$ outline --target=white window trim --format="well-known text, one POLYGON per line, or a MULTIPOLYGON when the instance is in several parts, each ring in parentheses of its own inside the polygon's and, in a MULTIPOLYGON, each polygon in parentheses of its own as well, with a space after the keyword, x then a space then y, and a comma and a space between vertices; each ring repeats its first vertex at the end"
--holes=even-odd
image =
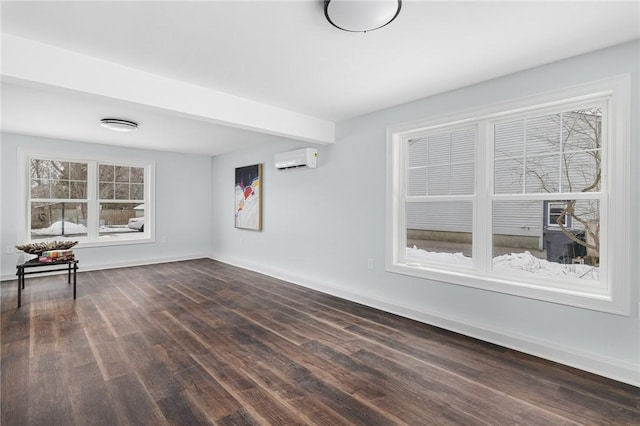
MULTIPOLYGON (((558 201, 550 201, 546 203, 546 217, 544 226, 555 229, 559 229, 560 227, 556 222, 552 222, 551 219, 552 214, 551 211, 553 204, 562 204, 558 201)), ((566 228, 571 229, 573 228, 572 218, 569 216, 565 216, 564 225, 566 228)))
MULTIPOLYGON (((393 126, 387 129, 387 166, 385 250, 386 271, 412 276, 578 307, 629 316, 630 312, 630 185, 630 74, 610 78, 491 105, 435 118, 393 126), (548 107, 552 108, 572 102, 581 103, 600 98, 608 98, 608 110, 611 115, 610 126, 602 131, 606 131, 609 145, 605 159, 607 166, 607 206, 600 206, 609 214, 607 235, 602 236, 601 256, 607 259, 601 273, 606 275, 606 281, 611 286, 585 291, 577 287, 557 288, 518 282, 516 277, 507 279, 489 274, 485 275, 462 269, 451 271, 437 265, 414 265, 403 262, 399 255, 399 249, 406 247, 405 213, 401 193, 404 187, 404 162, 401 145, 408 135, 414 137, 418 132, 479 123, 476 160, 478 167, 477 174, 483 173, 484 179, 477 179, 477 212, 489 212, 487 204, 498 197, 490 197, 491 167, 487 167, 487 147, 485 123, 494 122, 503 117, 548 107), (615 241, 615 255, 611 253, 615 241)), ((492 220, 484 214, 474 214, 473 229, 490 236, 492 220)), ((474 248, 474 262, 486 262, 490 247, 474 248)), ((581 194, 567 194, 567 199, 579 198, 581 194)))
MULTIPOLYGON (((155 243, 155 161, 133 160, 115 157, 94 157, 87 155, 66 154, 56 150, 39 149, 35 151, 18 148, 17 163, 18 179, 18 206, 17 210, 18 216, 17 223, 18 227, 17 238, 18 244, 26 244, 32 241, 30 237, 28 217, 30 211, 29 202, 30 198, 28 194, 30 178, 27 163, 28 158, 57 159, 67 161, 85 162, 89 164, 88 170, 89 182, 93 181, 93 185, 89 183, 87 191, 88 213, 87 221, 88 235, 84 237, 78 236, 71 237, 79 242, 76 248, 86 248, 151 243, 155 243), (99 203, 97 189, 97 172, 96 168, 98 163, 104 163, 127 166, 144 167, 145 171, 145 211, 145 232, 114 238, 99 235, 98 229, 99 203)), ((59 236, 36 241, 45 241, 61 239, 69 239, 69 237, 59 236)))

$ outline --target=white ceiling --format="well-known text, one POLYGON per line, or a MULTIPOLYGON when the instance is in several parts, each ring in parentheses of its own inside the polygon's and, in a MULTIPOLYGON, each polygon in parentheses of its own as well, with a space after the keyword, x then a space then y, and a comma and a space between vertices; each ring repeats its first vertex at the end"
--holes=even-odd
POLYGON ((319 136, 317 129, 331 129, 332 123, 605 47, 640 38, 640 5, 639 1, 508 2, 404 1, 398 19, 388 26, 366 34, 338 31, 325 20, 322 0, 304 1, 92 2, 2 2, 2 129, 6 131, 75 140, 214 155, 253 147, 284 137, 327 143, 331 138, 319 136), (96 124, 107 115, 139 121, 141 130, 130 134, 110 133, 96 124), (105 82, 97 77, 110 65, 120 66, 117 81, 105 82), (92 72, 74 75, 99 60, 105 61, 92 82, 92 72), (54 61, 65 52, 73 52, 77 61, 54 61), (231 94, 238 103, 225 112, 231 94), (141 75, 162 77, 167 80, 139 79, 141 75), (181 83, 189 83, 189 91, 177 90, 181 83), (246 109, 247 120, 237 118, 246 109))

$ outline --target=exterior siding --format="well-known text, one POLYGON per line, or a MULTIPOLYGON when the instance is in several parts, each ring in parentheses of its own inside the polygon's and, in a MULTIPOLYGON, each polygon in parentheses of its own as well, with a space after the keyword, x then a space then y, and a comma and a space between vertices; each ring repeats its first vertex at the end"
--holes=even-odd
MULTIPOLYGON (((600 141, 594 135, 594 130, 599 124, 600 116, 589 111, 583 112, 573 111, 560 114, 552 114, 495 123, 495 155, 494 190, 496 194, 530 194, 568 192, 580 192, 584 190, 599 190, 599 185, 591 189, 596 181, 597 160, 600 155, 600 141)), ((474 126, 439 133, 410 141, 408 153, 408 197, 451 196, 473 194, 475 184, 473 163, 476 135, 474 126)), ((406 223, 408 229, 453 232, 471 232, 473 215, 471 201, 447 201, 433 202, 409 200, 406 205, 406 223)), ((542 237, 546 221, 545 201, 500 201, 493 204, 493 234, 542 237)), ((597 213, 581 216, 586 220, 597 219, 597 213)), ((578 221, 572 221, 573 229, 583 229, 578 221)))
POLYGON ((473 211, 471 202, 444 202, 436 203, 419 202, 415 203, 407 203, 406 208, 406 221, 408 229, 459 232, 472 232, 472 227, 473 211))

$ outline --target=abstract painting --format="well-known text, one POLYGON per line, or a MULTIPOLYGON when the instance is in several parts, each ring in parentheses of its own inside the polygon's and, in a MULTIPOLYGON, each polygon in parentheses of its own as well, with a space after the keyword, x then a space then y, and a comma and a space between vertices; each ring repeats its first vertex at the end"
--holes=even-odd
POLYGON ((262 208, 261 203, 262 196, 261 192, 262 184, 262 164, 240 167, 235 169, 235 227, 238 228, 261 231, 262 227, 261 212, 262 208))

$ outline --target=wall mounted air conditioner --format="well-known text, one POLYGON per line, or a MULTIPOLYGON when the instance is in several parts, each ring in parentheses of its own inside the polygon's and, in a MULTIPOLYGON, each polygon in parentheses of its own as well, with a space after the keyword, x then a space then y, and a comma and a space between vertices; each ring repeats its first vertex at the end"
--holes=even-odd
POLYGON ((318 154, 317 149, 309 148, 303 148, 296 150, 275 154, 275 167, 279 170, 287 170, 305 168, 317 168, 317 160, 318 154))

